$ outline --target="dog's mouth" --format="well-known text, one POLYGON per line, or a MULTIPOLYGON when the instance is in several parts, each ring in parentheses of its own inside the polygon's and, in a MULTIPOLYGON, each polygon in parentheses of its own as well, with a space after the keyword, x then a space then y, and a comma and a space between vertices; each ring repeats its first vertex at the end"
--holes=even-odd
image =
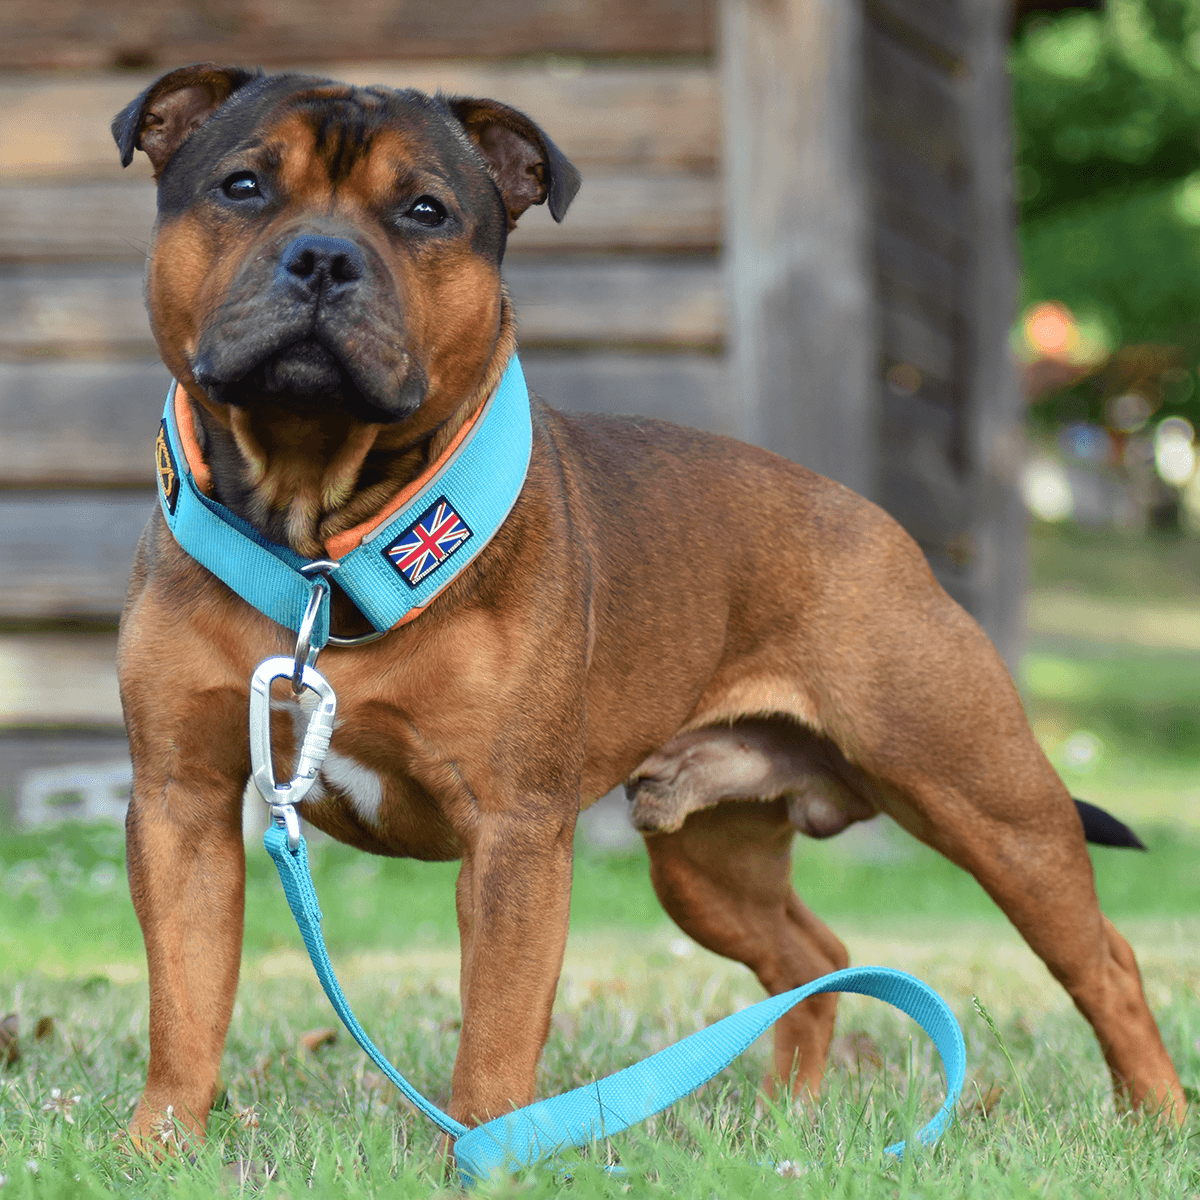
POLYGON ((282 349, 269 357, 252 372, 250 382, 257 389, 273 395, 286 395, 299 404, 325 401, 331 397, 340 396, 348 399, 358 390, 331 351, 314 339, 305 339, 282 349))
POLYGON ((422 403, 427 386, 424 375, 410 363, 402 374, 392 367, 377 367, 361 362, 320 336, 320 330, 278 331, 273 339, 269 334, 244 339, 235 347, 225 343, 218 350, 199 353, 193 365, 193 377, 214 402, 247 409, 263 403, 284 407, 298 416, 318 417, 334 409, 369 424, 395 424, 412 415, 422 403))
POLYGON ((309 337, 290 344, 269 355, 233 383, 215 385, 221 401, 236 407, 249 408, 262 399, 283 405, 300 416, 316 416, 335 407, 367 423, 385 423, 395 420, 394 414, 385 410, 365 394, 342 364, 338 356, 315 338, 309 337))

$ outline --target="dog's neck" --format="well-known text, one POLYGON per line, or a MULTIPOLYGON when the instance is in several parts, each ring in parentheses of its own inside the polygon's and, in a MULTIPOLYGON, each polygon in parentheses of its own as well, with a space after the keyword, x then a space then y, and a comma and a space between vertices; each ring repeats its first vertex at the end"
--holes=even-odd
POLYGON ((194 387, 186 390, 194 420, 199 448, 211 479, 211 495, 269 539, 307 558, 326 558, 328 539, 371 518, 399 491, 435 464, 496 388, 516 347, 515 323, 506 297, 494 352, 478 381, 458 403, 442 404, 450 413, 430 426, 420 424, 426 405, 413 419, 396 426, 365 423, 333 405, 320 415, 298 415, 283 402, 269 397, 247 408, 216 405, 194 387))

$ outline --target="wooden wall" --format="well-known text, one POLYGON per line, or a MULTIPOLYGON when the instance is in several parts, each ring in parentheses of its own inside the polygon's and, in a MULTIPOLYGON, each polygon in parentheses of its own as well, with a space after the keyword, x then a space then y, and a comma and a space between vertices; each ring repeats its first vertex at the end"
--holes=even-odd
MULTIPOLYGON (((119 611, 128 561, 153 483, 151 447, 166 380, 149 333, 142 298, 144 255, 154 214, 154 191, 143 157, 122 174, 107 127, 108 118, 151 79, 153 72, 65 80, 41 74, 7 79, 0 121, 0 416, 0 535, 13 558, 7 588, 0 590, 0 618, 17 619, 111 618, 119 611), (63 534, 43 542, 50 512, 63 534)), ((719 278, 718 119, 713 70, 706 64, 637 65, 543 62, 531 65, 450 62, 327 64, 337 77, 501 97, 541 119, 585 173, 586 185, 562 227, 533 209, 511 239, 505 274, 515 296, 527 369, 534 387, 564 406, 643 410, 715 427, 722 425, 723 371, 719 356, 724 334, 719 278)))
POLYGON ((482 0, 342 0, 335 7, 317 0, 188 0, 184 3, 152 4, 144 0, 8 0, 4 7, 5 26, 0 43, 0 70, 58 69, 83 70, 171 66, 194 61, 233 59, 278 66, 330 61, 464 57, 481 59, 520 58, 549 54, 577 56, 710 56, 714 49, 715 0, 482 0))
MULTIPOLYGON (((523 358, 532 386, 558 406, 647 413, 757 440, 848 481, 886 505, 912 530, 949 588, 1012 655, 1023 549, 1007 471, 1017 392, 1004 347, 1014 297, 1002 46, 1006 7, 998 0, 726 1, 719 21, 716 0, 591 0, 571 5, 510 0, 349 0, 331 27, 325 5, 231 0, 162 8, 138 0, 14 2, 0 40, 0 650, 0 797, 27 764, 123 753, 111 659, 113 630, 136 537, 153 501, 151 448, 167 379, 148 334, 140 288, 155 197, 144 160, 122 173, 107 129, 110 117, 164 68, 202 58, 312 66, 340 78, 496 96, 537 118, 582 171, 585 185, 562 227, 532 209, 511 241, 505 273, 517 300, 523 358), (804 65, 826 89, 793 156, 828 172, 793 171, 776 207, 804 189, 805 216, 791 230, 823 253, 789 258, 788 306, 774 306, 774 337, 789 339, 788 354, 767 358, 761 394, 750 385, 745 356, 756 334, 752 258, 771 267, 777 244, 746 245, 747 196, 759 195, 788 145, 747 160, 743 121, 729 105, 730 65, 715 58, 716 33, 759 11, 823 12, 804 65), (726 354, 729 295, 737 349, 726 354), (736 130, 736 143, 723 153, 722 126, 736 130)), ((765 81, 764 64, 746 56, 738 70, 765 81)))

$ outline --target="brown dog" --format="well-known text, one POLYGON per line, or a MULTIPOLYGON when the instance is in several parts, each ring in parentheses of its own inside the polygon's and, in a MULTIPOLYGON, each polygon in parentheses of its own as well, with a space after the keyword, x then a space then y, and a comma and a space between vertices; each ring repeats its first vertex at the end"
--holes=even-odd
MULTIPOLYGON (((1183 1118, 1184 1095, 1144 998, 1133 952, 1099 910, 1079 815, 1031 733, 1008 673, 978 626, 939 588, 915 543, 884 512, 844 488, 759 449, 654 421, 558 414, 534 399, 532 460, 520 498, 488 547, 416 619, 369 646, 326 649, 319 665, 341 700, 330 760, 302 812, 313 825, 371 853, 463 861, 457 889, 463 1019, 450 1111, 470 1123, 530 1102, 566 941, 576 813, 624 779, 647 846, 654 886, 668 914, 703 946, 747 964, 774 994, 849 963, 845 948, 792 891, 789 848, 796 830, 821 838, 882 812, 977 877, 1093 1024, 1120 1098, 1183 1118)), ((560 220, 579 185, 576 172, 532 121, 501 104, 201 65, 166 74, 113 122, 125 162, 144 149, 159 180, 159 211, 147 290, 153 330, 195 427, 198 481, 262 534, 308 558, 339 557, 358 527, 438 458, 493 390, 514 350, 513 319, 499 273, 508 230, 530 204, 546 202, 560 220)), ((248 676, 263 657, 293 653, 294 635, 250 607, 178 547, 157 511, 142 538, 120 634, 120 682, 136 772, 128 820, 128 871, 150 963, 150 1053, 147 1084, 132 1129, 144 1134, 167 1109, 201 1132, 215 1092, 238 976, 243 920, 242 793, 248 777, 248 676)), ((797 1089, 818 1090, 835 1021, 834 996, 809 999, 776 1026, 774 1072, 797 1089)), ((344 594, 335 594, 334 631, 350 635, 370 628, 344 594)))

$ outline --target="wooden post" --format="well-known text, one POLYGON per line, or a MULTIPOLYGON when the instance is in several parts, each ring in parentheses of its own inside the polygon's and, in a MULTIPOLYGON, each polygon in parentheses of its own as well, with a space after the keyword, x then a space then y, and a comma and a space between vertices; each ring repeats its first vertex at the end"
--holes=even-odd
POLYGON ((731 425, 744 437, 850 486, 889 510, 918 541, 943 585, 978 620, 1014 670, 1022 642, 1021 608, 1025 576, 1024 518, 1015 483, 1021 462, 1019 387, 1007 343, 1018 288, 1012 213, 1006 50, 1010 6, 1006 0, 721 0, 721 38, 724 123, 726 285, 730 303, 731 425))
POLYGON ((964 112, 972 177, 973 268, 968 293, 974 335, 967 387, 971 456, 978 472, 978 514, 972 533, 973 612, 1015 675, 1025 643, 1024 607, 1028 573, 1027 552, 1028 517, 1018 489, 1024 458, 1024 403, 1018 371, 1006 336, 1017 314, 1019 277, 1012 184, 1011 110, 1007 74, 1007 58, 1012 5, 1008 0, 966 0, 964 13, 972 51, 969 71, 963 83, 964 112))
POLYGON ((732 396, 739 434, 870 496, 875 472, 873 299, 869 282, 870 238, 860 154, 860 10, 851 0, 722 0, 720 34, 724 114, 725 258, 728 290, 732 396))

